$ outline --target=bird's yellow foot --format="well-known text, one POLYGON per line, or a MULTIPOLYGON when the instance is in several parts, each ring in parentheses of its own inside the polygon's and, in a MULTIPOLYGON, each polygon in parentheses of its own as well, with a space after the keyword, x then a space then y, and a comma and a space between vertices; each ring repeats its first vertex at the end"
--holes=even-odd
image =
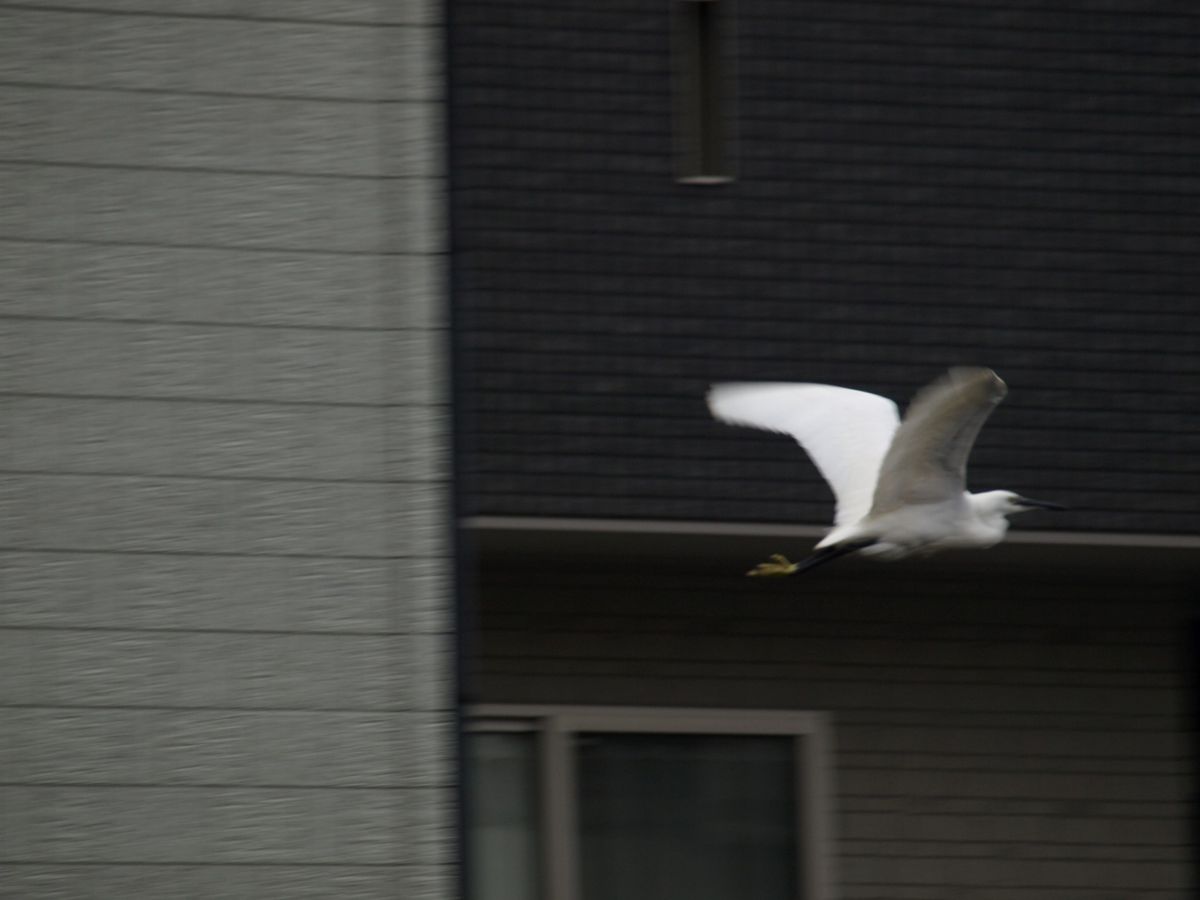
POLYGON ((785 556, 778 554, 772 554, 768 561, 760 563, 753 569, 747 572, 747 576, 756 577, 780 577, 790 575, 796 572, 799 564, 790 562, 785 556))

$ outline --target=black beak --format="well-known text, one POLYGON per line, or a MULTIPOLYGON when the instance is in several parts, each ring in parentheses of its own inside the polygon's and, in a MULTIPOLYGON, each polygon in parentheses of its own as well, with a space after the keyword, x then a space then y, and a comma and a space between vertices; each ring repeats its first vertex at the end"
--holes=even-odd
POLYGON ((1037 509, 1056 510, 1061 511, 1069 508, 1059 503, 1048 501, 1037 500, 1021 496, 1018 496, 1015 501, 1022 506, 1032 509, 1037 509))

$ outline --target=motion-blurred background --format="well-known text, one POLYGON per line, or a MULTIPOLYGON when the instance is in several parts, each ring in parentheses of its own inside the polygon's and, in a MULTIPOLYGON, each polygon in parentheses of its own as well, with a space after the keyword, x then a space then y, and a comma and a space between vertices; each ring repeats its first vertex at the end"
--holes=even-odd
POLYGON ((1180 3, 789 2, 766 0, 517 3, 511 0, 63 0, 0 4, 0 897, 473 898, 480 900, 843 898, 1107 900, 1188 897, 1195 885, 1198 360, 1196 197, 1200 189, 1200 13, 1180 3), (702 395, 717 380, 815 380, 880 392, 899 401, 951 364, 991 365, 1011 387, 972 455, 971 488, 1010 488, 1072 507, 1021 517, 1001 548, 882 566, 847 560, 802 580, 763 585, 740 574, 771 551, 799 556, 830 519, 829 491, 790 440, 713 423, 702 395))

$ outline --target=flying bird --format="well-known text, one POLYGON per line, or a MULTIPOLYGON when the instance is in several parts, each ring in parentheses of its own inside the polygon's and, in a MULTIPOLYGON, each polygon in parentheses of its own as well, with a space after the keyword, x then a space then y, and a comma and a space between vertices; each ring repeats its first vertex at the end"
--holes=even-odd
POLYGON ((707 398, 710 411, 720 421, 791 435, 805 450, 836 495, 835 525, 808 558, 793 563, 779 553, 746 574, 757 576, 792 575, 856 551, 890 560, 955 547, 988 547, 1002 541, 1008 528, 1008 515, 1032 509, 1064 509, 1060 504, 1026 498, 1006 489, 970 494, 965 488, 967 459, 983 423, 1008 392, 1004 382, 989 368, 955 368, 915 394, 902 421, 892 400, 867 392, 821 384, 785 383, 731 383, 712 386, 707 398))

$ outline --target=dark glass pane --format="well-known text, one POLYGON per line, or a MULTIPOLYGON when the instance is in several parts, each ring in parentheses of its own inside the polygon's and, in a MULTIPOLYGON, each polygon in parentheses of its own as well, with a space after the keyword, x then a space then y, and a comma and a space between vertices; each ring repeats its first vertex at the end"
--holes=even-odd
POLYGON ((535 737, 526 733, 477 733, 469 736, 467 775, 468 869, 471 900, 537 900, 539 892, 538 839, 538 803, 535 737))
POLYGON ((797 882, 794 741, 784 737, 588 733, 578 736, 578 769, 582 900, 794 900, 797 882))

